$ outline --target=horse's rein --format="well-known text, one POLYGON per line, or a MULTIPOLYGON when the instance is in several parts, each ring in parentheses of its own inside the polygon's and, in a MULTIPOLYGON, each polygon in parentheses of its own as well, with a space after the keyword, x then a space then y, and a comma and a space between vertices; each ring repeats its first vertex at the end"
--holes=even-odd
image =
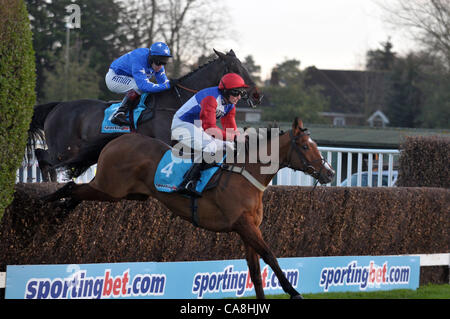
POLYGON ((178 87, 182 89, 195 94, 199 92, 199 90, 191 89, 184 86, 178 83, 175 86, 175 88, 178 87))
POLYGON ((184 86, 178 83, 173 86, 173 87, 176 94, 181 104, 183 104, 183 100, 182 102, 181 96, 177 87, 178 87, 182 89, 191 93, 195 94, 200 91, 192 89, 191 89, 184 86))

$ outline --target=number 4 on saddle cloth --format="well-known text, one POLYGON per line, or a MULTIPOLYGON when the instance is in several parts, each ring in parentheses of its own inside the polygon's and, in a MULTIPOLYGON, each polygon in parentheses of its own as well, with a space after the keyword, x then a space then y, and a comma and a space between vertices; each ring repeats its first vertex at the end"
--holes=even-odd
MULTIPOLYGON (((101 128, 101 133, 127 133, 131 132, 130 126, 119 126, 110 122, 113 115, 122 103, 119 102, 112 105, 105 109, 104 113, 104 117, 101 128)), ((138 122, 142 122, 153 117, 153 111, 152 106, 146 106, 146 101, 148 93, 142 94, 139 102, 137 106, 133 110, 133 117, 134 127, 137 129, 138 122)), ((129 112, 127 115, 127 120, 129 120, 129 112)))
MULTIPOLYGON (((188 171, 192 164, 192 160, 175 156, 174 157, 172 150, 168 150, 163 156, 158 165, 155 175, 154 182, 155 186, 158 191, 170 193, 175 191, 182 182, 185 174, 188 171)), ((201 176, 196 187, 196 191, 200 193, 204 190, 210 180, 219 168, 219 165, 223 163, 223 158, 221 162, 214 166, 206 169, 201 172, 201 176)))

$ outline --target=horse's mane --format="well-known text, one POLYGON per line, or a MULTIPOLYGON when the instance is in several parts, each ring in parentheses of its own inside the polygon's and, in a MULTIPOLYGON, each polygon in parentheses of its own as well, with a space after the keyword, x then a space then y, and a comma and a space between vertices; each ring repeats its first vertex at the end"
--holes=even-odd
MULTIPOLYGON (((279 128, 281 127, 275 122, 270 124, 266 127, 261 127, 257 129, 253 127, 252 127, 245 129, 249 134, 255 135, 257 136, 256 141, 258 150, 260 146, 260 139, 265 139, 268 143, 270 142, 272 138, 279 137, 287 133, 279 128), (278 129, 278 131, 273 132, 275 134, 272 134, 272 129, 278 129), (248 132, 247 129, 252 129, 248 132)), ((250 138, 251 139, 255 138, 253 137, 249 138, 247 138, 245 142, 246 146, 246 149, 249 149, 250 138)))
POLYGON ((277 122, 273 122, 266 127, 265 128, 267 131, 267 140, 270 141, 271 139, 271 138, 284 135, 285 133, 286 132, 282 130, 277 122), (272 130, 270 129, 278 129, 278 134, 272 135, 272 130))
POLYGON ((214 62, 215 62, 219 59, 217 57, 216 59, 208 61, 208 62, 202 65, 201 65, 195 69, 177 79, 179 81, 183 80, 189 77, 198 71, 206 67, 214 62))

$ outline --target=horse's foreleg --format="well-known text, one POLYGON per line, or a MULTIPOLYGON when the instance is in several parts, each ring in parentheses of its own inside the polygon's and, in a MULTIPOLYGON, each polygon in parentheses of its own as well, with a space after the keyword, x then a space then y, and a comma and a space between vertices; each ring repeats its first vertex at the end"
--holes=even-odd
POLYGON ((246 258, 250 274, 251 279, 253 283, 256 294, 257 299, 263 299, 265 298, 261 277, 261 272, 260 267, 259 256, 252 247, 246 244, 245 246, 246 250, 246 258))
POLYGON ((252 222, 250 217, 243 215, 234 226, 235 230, 241 237, 245 244, 251 246, 255 251, 258 254, 263 258, 264 262, 270 266, 276 275, 283 290, 291 296, 291 298, 299 299, 303 298, 302 297, 299 292, 295 290, 282 271, 279 265, 275 256, 263 239, 260 229, 252 222))

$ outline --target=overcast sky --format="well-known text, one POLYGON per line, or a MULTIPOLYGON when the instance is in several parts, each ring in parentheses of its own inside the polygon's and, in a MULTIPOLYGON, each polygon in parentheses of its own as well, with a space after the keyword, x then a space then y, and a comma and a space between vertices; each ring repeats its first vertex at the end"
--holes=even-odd
POLYGON ((301 69, 314 65, 318 68, 327 69, 362 69, 365 64, 365 54, 367 50, 379 48, 380 42, 385 42, 390 35, 394 46, 394 51, 401 53, 413 48, 412 42, 406 39, 404 34, 387 25, 384 21, 386 14, 375 2, 381 0, 227 0, 223 3, 229 10, 232 31, 229 37, 235 37, 236 41, 222 41, 220 49, 226 50, 232 48, 241 59, 250 54, 254 57, 256 64, 261 65, 262 69, 261 75, 263 79, 270 77, 270 71, 274 65, 288 59, 294 58, 301 61, 301 69))

